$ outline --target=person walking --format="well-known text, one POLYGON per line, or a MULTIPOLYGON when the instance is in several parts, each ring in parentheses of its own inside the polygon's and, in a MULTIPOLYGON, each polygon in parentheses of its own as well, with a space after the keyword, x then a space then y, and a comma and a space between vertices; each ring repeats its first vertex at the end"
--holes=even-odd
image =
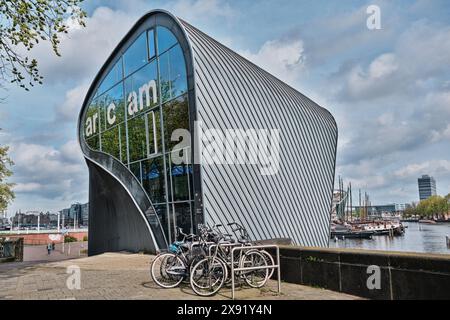
POLYGON ((51 253, 52 247, 51 243, 48 243, 47 246, 48 255, 52 254, 51 253))

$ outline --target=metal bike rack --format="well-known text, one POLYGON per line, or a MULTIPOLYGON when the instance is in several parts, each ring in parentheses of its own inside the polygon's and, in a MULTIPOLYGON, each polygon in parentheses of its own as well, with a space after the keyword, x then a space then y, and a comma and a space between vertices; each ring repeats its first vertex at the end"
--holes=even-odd
POLYGON ((281 292, 281 280, 280 265, 280 261, 279 246, 275 245, 263 245, 259 246, 251 246, 237 247, 232 249, 231 258, 231 266, 232 288, 232 299, 235 300, 235 271, 247 271, 258 270, 273 269, 277 269, 278 287, 278 294, 282 293, 281 292), (236 251, 247 250, 253 250, 256 249, 276 249, 276 263, 275 265, 260 267, 252 267, 234 268, 234 254, 236 251))
MULTIPOLYGON (((245 245, 238 243, 227 243, 219 244, 213 243, 213 244, 209 246, 208 251, 209 256, 212 256, 212 252, 213 248, 222 247, 241 247, 245 245)), ((252 248, 249 246, 247 246, 247 248, 252 248)))

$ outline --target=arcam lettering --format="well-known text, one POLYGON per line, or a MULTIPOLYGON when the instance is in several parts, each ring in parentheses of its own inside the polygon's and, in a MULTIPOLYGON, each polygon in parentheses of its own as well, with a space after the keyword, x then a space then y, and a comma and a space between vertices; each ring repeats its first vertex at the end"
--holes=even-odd
MULTIPOLYGON (((127 99, 127 113, 130 118, 141 111, 158 103, 157 84, 155 80, 152 80, 143 85, 136 91, 130 92, 127 99)), ((85 127, 85 136, 88 138, 98 133, 99 127, 99 110, 91 114, 86 118, 85 127)), ((117 121, 116 113, 117 105, 113 102, 106 107, 106 114, 105 114, 107 123, 112 127, 117 121)))
POLYGON ((152 80, 138 89, 139 92, 131 92, 128 96, 127 103, 128 101, 128 116, 132 116, 140 111, 144 110, 144 97, 145 99, 147 108, 151 106, 151 101, 150 97, 152 97, 153 103, 154 104, 158 103, 157 94, 157 85, 155 80, 152 80), (139 109, 138 106, 138 100, 139 102, 139 109), (139 99, 137 98, 139 93, 139 99), (150 93, 151 90, 151 95, 150 93))

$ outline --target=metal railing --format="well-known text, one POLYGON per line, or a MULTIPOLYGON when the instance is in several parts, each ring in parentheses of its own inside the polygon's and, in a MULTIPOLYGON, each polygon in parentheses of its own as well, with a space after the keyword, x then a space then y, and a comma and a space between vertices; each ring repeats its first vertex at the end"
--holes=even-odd
POLYGON ((277 269, 278 290, 278 294, 281 294, 281 280, 280 263, 280 259, 279 246, 275 245, 262 245, 260 246, 252 246, 236 247, 232 249, 231 256, 231 266, 232 288, 232 299, 235 300, 235 272, 243 271, 264 270, 277 269), (243 250, 257 250, 260 249, 276 249, 276 264, 256 267, 242 267, 234 268, 234 260, 235 252, 243 250))

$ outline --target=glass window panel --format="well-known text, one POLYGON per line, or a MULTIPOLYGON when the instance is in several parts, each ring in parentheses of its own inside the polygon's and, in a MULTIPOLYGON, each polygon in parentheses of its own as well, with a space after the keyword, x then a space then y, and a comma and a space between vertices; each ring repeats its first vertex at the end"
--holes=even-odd
POLYGON ((127 151, 126 134, 126 130, 125 123, 123 123, 119 125, 120 137, 120 148, 121 158, 122 163, 127 164, 128 164, 127 151))
POLYGON ((159 107, 158 109, 147 114, 148 128, 149 149, 150 155, 156 154, 161 152, 162 150, 161 146, 160 121, 160 114, 159 107))
POLYGON ((148 38, 149 56, 151 60, 156 54, 155 43, 154 30, 152 29, 148 31, 148 38))
POLYGON ((153 203, 159 203, 166 202, 165 183, 165 178, 163 160, 163 156, 148 160, 142 162, 142 183, 144 188, 148 194, 150 198, 153 203))
POLYGON ((162 101, 164 102, 171 99, 179 96, 187 92, 187 80, 186 69, 183 52, 182 53, 181 47, 178 45, 169 51, 164 54, 160 57, 161 87, 162 101))
POLYGON ((176 226, 183 229, 183 232, 188 234, 193 232, 192 227, 191 208, 191 204, 188 202, 184 203, 176 203, 173 205, 174 209, 175 220, 176 226))
POLYGON ((100 132, 102 132, 106 130, 106 126, 105 105, 105 97, 106 96, 102 95, 97 98, 97 104, 99 115, 99 124, 100 132))
POLYGON ((116 63, 111 70, 106 76, 102 82, 98 90, 98 93, 101 94, 112 87, 116 84, 123 79, 122 58, 120 58, 116 63))
POLYGON ((168 29, 164 27, 159 26, 158 28, 157 26, 158 47, 159 53, 160 54, 166 51, 171 47, 177 43, 177 40, 173 33, 168 29))
POLYGON ((100 149, 100 146, 99 135, 96 135, 86 140, 87 145, 93 150, 97 150, 96 151, 100 149))
POLYGON ((84 135, 86 139, 87 139, 99 133, 100 132, 99 123, 99 99, 94 99, 88 108, 85 115, 84 128, 84 135))
POLYGON ((165 104, 163 107, 163 119, 165 134, 165 142, 166 152, 174 150, 180 143, 180 141, 171 141, 172 135, 175 130, 180 129, 185 129, 189 131, 189 113, 187 97, 186 95, 177 99, 165 104))
POLYGON ((128 121, 128 134, 129 156, 129 161, 133 162, 144 159, 148 157, 147 150, 146 131, 145 122, 145 118, 142 116, 138 116, 128 121))
POLYGON ((170 167, 171 181, 172 185, 171 188, 173 199, 173 201, 185 201, 189 200, 189 195, 188 172, 188 167, 185 165, 179 165, 171 163, 170 167))
POLYGON ((130 165, 130 170, 137 179, 138 179, 140 183, 142 183, 141 176, 141 163, 139 162, 131 164, 130 165))
POLYGON ((120 159, 120 138, 119 127, 117 126, 113 128, 106 131, 102 133, 101 138, 102 142, 101 146, 103 152, 108 154, 116 158, 116 159, 120 159))
POLYGON ((136 40, 127 50, 123 56, 123 61, 125 76, 127 76, 135 71, 147 63, 148 59, 147 46, 147 40, 146 31, 139 36, 136 40))
POLYGON ((125 117, 125 107, 124 94, 123 81, 105 93, 102 97, 102 124, 104 124, 105 130, 110 128, 124 121, 125 117))
POLYGON ((158 217, 161 224, 167 240, 171 243, 172 242, 170 238, 169 240, 169 229, 168 220, 167 205, 165 204, 156 204, 158 205, 154 205, 155 211, 158 217))
POLYGON ((125 80, 125 87, 126 109, 128 118, 155 107, 158 103, 158 101, 157 63, 154 61, 125 80))
MULTIPOLYGON (((190 163, 188 166, 187 164, 187 170, 188 174, 189 184, 190 198, 191 196, 190 200, 193 200, 194 198, 194 194, 193 173, 193 167, 190 163)), ((191 149, 189 149, 189 152, 191 152, 191 149)))

